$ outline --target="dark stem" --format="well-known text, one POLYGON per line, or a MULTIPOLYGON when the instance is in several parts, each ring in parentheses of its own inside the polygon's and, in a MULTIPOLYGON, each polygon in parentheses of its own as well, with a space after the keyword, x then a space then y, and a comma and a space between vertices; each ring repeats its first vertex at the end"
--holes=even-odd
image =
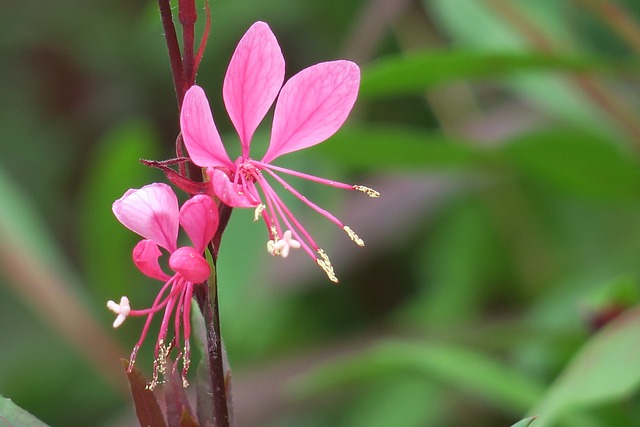
POLYGON ((181 108, 183 98, 185 93, 184 84, 184 73, 177 36, 173 20, 171 9, 170 0, 158 0, 162 24, 169 55, 173 78, 173 82, 179 109, 181 108))
MULTIPOLYGON (((217 290, 215 283, 210 286, 205 282, 203 286, 199 286, 194 289, 195 298, 203 314, 206 327, 206 332, 207 346, 210 380, 212 393, 213 427, 230 427, 229 409, 227 400, 221 338, 219 333, 220 329, 217 290), (209 291, 211 287, 212 292, 209 291)), ((214 281, 217 281, 217 275, 214 274, 214 281)))
POLYGON ((182 27, 183 39, 183 91, 186 92, 195 82, 194 42, 195 36, 195 25, 197 18, 196 6, 194 0, 179 0, 178 5, 178 13, 180 22, 182 27))
MULTIPOLYGON (((182 58, 171 10, 170 0, 158 0, 163 28, 169 54, 175 91, 180 111, 186 91, 194 84, 198 66, 209 34, 210 24, 210 12, 208 1, 206 1, 206 17, 205 30, 196 56, 194 50, 195 24, 198 17, 194 0, 178 0, 178 18, 182 26, 183 46, 184 55, 182 58)), ((226 376, 224 371, 217 290, 217 275, 214 270, 213 283, 205 283, 201 286, 196 286, 193 293, 204 317, 207 343, 207 355, 212 394, 213 427, 230 427, 229 406, 225 381, 226 376)), ((230 217, 232 208, 222 204, 219 209, 220 220, 217 232, 208 246, 213 258, 215 268, 221 237, 230 217)), ((202 170, 190 161, 187 167, 189 178, 195 181, 202 181, 202 170)), ((176 142, 176 152, 179 157, 184 153, 184 143, 180 135, 176 142)), ((184 173, 182 165, 179 172, 184 173)))

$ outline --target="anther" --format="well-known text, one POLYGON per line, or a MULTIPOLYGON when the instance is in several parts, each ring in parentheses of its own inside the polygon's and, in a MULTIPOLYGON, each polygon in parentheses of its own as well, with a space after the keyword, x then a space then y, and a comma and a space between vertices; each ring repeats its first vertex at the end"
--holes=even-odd
POLYGON ((335 274, 333 267, 326 253, 321 249, 316 250, 320 258, 316 258, 316 263, 323 269, 325 273, 332 282, 338 283, 338 279, 335 274))
POLYGON ((353 188, 354 190, 359 191, 364 193, 368 196, 374 198, 379 198, 381 194, 377 191, 365 186, 359 185, 354 185, 353 188))
POLYGON ((359 246, 364 246, 364 241, 349 227, 344 225, 343 229, 347 234, 351 240, 357 244, 359 246))
POLYGON ((262 213, 266 208, 267 207, 263 204, 259 204, 255 209, 254 216, 254 222, 256 222, 259 220, 260 216, 262 213))

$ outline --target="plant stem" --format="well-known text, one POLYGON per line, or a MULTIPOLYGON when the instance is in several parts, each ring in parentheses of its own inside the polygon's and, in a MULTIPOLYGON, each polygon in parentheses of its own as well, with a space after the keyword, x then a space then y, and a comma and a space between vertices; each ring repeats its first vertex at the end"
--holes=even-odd
MULTIPOLYGON (((211 384, 213 417, 214 422, 213 427, 230 427, 229 410, 226 391, 225 376, 223 364, 222 344, 220 334, 219 312, 216 283, 210 284, 205 283, 206 286, 198 286, 195 290, 195 297, 203 314, 206 327, 207 350, 208 354, 209 371, 211 384)), ((214 281, 217 282, 217 275, 214 275, 214 281)))
MULTIPOLYGON (((194 51, 195 27, 197 12, 194 0, 178 0, 178 18, 182 27, 183 57, 181 53, 169 0, 158 0, 159 7, 167 45, 173 78, 173 83, 180 111, 186 91, 194 84, 198 66, 209 34, 210 24, 210 10, 206 1, 206 17, 205 30, 196 56, 194 51)), ((230 427, 229 407, 223 362, 223 352, 220 331, 219 309, 217 291, 217 277, 214 271, 213 283, 204 282, 204 286, 195 286, 194 295, 204 317, 207 343, 207 356, 212 395, 213 427, 230 427)), ((222 234, 228 222, 232 209, 224 204, 220 208, 220 222, 217 232, 209 246, 215 264, 222 234)), ((190 162, 188 166, 188 175, 193 180, 202 181, 201 168, 190 162)), ((183 154, 184 143, 180 134, 176 140, 176 152, 179 157, 183 154)), ((179 170, 184 174, 184 166, 179 170)))
POLYGON ((184 82, 184 71, 178 41, 171 10, 170 0, 158 0, 158 3, 166 42, 168 50, 173 78, 173 82, 179 109, 181 108, 183 98, 185 93, 184 82))

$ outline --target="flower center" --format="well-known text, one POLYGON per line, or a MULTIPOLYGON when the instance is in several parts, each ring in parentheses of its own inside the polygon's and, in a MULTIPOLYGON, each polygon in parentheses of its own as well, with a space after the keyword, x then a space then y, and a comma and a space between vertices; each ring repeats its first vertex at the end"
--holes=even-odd
POLYGON ((209 264, 199 252, 195 248, 186 246, 178 249, 172 253, 169 259, 169 264, 172 269, 180 274, 188 281, 195 284, 203 282, 209 278, 211 271, 209 264))

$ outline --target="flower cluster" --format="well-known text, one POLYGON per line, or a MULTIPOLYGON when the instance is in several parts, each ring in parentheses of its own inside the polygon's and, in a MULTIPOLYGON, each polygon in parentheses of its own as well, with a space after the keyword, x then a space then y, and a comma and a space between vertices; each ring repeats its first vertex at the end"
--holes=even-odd
POLYGON ((195 85, 185 93, 180 119, 182 135, 191 161, 202 168, 208 179, 206 193, 193 196, 179 208, 177 197, 168 185, 156 183, 126 193, 113 204, 113 212, 121 223, 144 238, 133 250, 133 261, 141 272, 164 283, 150 309, 131 310, 129 299, 124 295, 119 302, 109 301, 107 305, 117 316, 113 326, 118 328, 128 316, 147 316, 146 322, 131 355, 130 368, 134 363, 137 352, 145 338, 154 314, 164 310, 155 350, 154 373, 149 388, 153 389, 166 370, 166 359, 172 348, 180 348, 178 356, 183 358, 183 385, 187 385, 186 377, 190 359, 190 303, 195 287, 207 281, 212 270, 203 255, 217 230, 219 205, 255 209, 255 220, 263 219, 267 229, 269 254, 287 257, 291 249, 302 248, 324 271, 331 281, 338 282, 329 258, 282 200, 269 180, 274 181, 305 204, 341 228, 357 245, 364 246, 362 239, 335 216, 309 200, 289 184, 280 174, 288 175, 343 189, 360 191, 372 197, 378 197, 379 193, 367 187, 336 182, 277 166, 271 163, 282 155, 318 144, 333 135, 345 121, 356 100, 360 75, 358 67, 350 61, 334 61, 317 64, 303 70, 284 83, 284 59, 276 39, 266 23, 257 22, 247 32, 236 47, 224 80, 223 97, 228 113, 240 138, 241 156, 233 162, 227 155, 203 90, 195 85), (250 148, 254 131, 276 101, 269 148, 261 160, 250 158, 250 148), (194 246, 177 247, 179 226, 184 229, 194 246), (163 248, 169 255, 168 263, 173 275, 166 274, 158 263, 163 248), (171 340, 166 336, 173 316, 173 336, 171 340))

